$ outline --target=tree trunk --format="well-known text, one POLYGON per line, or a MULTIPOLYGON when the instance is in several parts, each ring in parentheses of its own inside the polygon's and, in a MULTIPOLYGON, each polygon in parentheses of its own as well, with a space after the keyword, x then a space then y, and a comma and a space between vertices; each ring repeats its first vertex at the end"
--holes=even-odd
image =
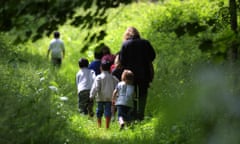
MULTIPOLYGON (((237 40, 234 39, 231 44, 228 53, 229 51, 228 55, 230 62, 230 70, 232 77, 232 88, 233 86, 232 94, 236 96, 239 94, 240 90, 238 86, 239 86, 239 81, 238 79, 239 75, 238 66, 236 65, 236 61, 238 58, 238 47, 237 40)), ((237 27, 238 29, 237 18, 237 9, 236 0, 229 0, 229 6, 230 18, 231 30, 234 31, 234 32, 237 37, 238 32, 237 27)))
MULTIPOLYGON (((231 28, 234 32, 236 34, 238 33, 237 29, 238 25, 237 24, 237 9, 236 0, 229 0, 229 6, 230 16, 230 20, 231 28)), ((229 49, 229 53, 228 55, 229 59, 231 62, 235 62, 237 60, 238 56, 238 46, 235 41, 233 41, 229 49)))

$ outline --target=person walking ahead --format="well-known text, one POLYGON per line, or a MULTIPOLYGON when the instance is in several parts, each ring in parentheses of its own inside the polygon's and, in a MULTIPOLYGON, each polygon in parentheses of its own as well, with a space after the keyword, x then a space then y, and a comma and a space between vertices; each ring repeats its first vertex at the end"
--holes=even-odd
POLYGON ((50 51, 51 53, 51 60, 53 65, 56 66, 61 66, 62 62, 63 57, 64 59, 65 53, 65 49, 63 41, 60 38, 60 33, 58 32, 54 32, 54 38, 55 39, 51 40, 47 53, 47 58, 49 57, 50 51))
POLYGON ((120 62, 123 68, 131 70, 134 74, 134 83, 137 95, 137 101, 134 102, 134 119, 141 120, 145 119, 144 118, 144 114, 146 103, 147 97, 147 93, 149 86, 149 85, 153 78, 153 68, 152 63, 155 58, 156 55, 154 50, 152 46, 149 41, 141 38, 139 33, 137 29, 133 27, 128 27, 125 33, 124 34, 124 39, 120 52, 119 57, 120 55, 120 62))

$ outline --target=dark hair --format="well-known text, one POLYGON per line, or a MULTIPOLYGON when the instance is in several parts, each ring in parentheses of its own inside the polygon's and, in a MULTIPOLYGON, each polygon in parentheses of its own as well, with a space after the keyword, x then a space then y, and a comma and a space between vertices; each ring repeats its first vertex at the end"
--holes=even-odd
POLYGON ((110 54, 111 54, 111 51, 109 47, 105 45, 103 46, 102 46, 101 50, 103 55, 110 54))
POLYGON ((110 61, 108 61, 102 60, 101 63, 101 67, 103 71, 110 71, 111 64, 110 61))
POLYGON ((95 51, 94 54, 94 58, 97 59, 101 59, 103 55, 100 51, 95 51))
POLYGON ((80 58, 82 59, 79 59, 78 63, 80 68, 87 67, 88 67, 89 63, 90 62, 86 59, 84 58, 80 58))
POLYGON ((59 38, 60 37, 60 33, 57 31, 55 32, 54 33, 54 38, 59 38))

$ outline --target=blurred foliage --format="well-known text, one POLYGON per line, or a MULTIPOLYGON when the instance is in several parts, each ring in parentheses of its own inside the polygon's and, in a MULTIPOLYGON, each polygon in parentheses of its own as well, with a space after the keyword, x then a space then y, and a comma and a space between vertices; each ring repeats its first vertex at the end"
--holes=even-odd
MULTIPOLYGON (((78 27, 81 29, 90 29, 94 27, 100 26, 105 24, 107 16, 105 14, 106 10, 110 8, 115 8, 122 4, 127 4, 131 2, 131 0, 104 0, 106 1, 98 0, 87 1, 77 0, 70 0, 72 1, 64 0, 59 1, 53 0, 26 0, 22 1, 16 0, 10 0, 6 1, 1 1, 0 14, 0 32, 11 32, 15 37, 15 42, 18 43, 26 41, 30 39, 35 41, 41 38, 46 35, 48 36, 54 31, 58 30, 59 26, 64 24, 70 20, 71 25, 78 27), (81 13, 76 14, 77 9, 82 8, 81 13)), ((93 39, 102 39, 105 35, 104 31, 97 34, 95 33, 89 33, 92 34, 88 37, 91 37, 89 43, 93 39)))

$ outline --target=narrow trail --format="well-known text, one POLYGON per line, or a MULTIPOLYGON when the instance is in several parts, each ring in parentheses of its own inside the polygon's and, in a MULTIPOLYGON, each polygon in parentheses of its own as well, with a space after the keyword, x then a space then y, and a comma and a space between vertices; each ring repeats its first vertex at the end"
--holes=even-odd
POLYGON ((79 114, 76 114, 71 117, 71 128, 78 132, 83 134, 89 139, 97 139, 101 141, 119 141, 119 142, 128 140, 129 141, 133 141, 137 138, 138 139, 140 139, 148 137, 150 138, 154 133, 154 119, 148 120, 144 120, 144 121, 140 123, 140 122, 132 124, 132 126, 126 127, 122 130, 120 132, 120 128, 117 121, 111 122, 109 130, 105 128, 105 119, 103 118, 103 123, 101 128, 97 127, 96 117, 89 119, 88 116, 84 116, 79 114))

